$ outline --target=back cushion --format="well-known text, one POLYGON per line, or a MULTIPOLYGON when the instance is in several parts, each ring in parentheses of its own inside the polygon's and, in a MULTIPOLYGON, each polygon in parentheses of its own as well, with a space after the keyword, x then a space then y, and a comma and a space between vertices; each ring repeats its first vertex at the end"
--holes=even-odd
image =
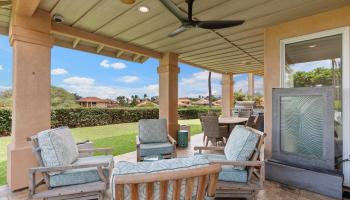
POLYGON ((166 119, 145 119, 139 121, 139 137, 140 143, 163 143, 168 142, 167 133, 167 123, 166 119))
POLYGON ((76 161, 79 155, 77 147, 71 132, 68 127, 63 127, 59 128, 53 129, 43 131, 38 134, 38 142, 41 149, 41 155, 44 165, 48 167, 57 166, 68 165, 76 161))
POLYGON ((256 147, 257 143, 259 139, 259 135, 251 131, 245 127, 241 125, 237 125, 231 133, 225 147, 224 152, 227 159, 227 160, 236 161, 247 161, 252 155, 256 147))

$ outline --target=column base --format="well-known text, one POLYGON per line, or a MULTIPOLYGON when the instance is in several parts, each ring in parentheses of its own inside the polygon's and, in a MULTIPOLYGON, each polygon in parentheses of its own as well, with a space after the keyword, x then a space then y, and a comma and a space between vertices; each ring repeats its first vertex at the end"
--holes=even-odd
POLYGON ((37 166, 37 162, 34 155, 33 156, 32 147, 28 146, 20 148, 13 148, 13 144, 11 144, 7 146, 7 159, 8 157, 7 166, 7 179, 8 185, 11 191, 13 191, 21 189, 28 187, 28 169, 34 166, 37 166))

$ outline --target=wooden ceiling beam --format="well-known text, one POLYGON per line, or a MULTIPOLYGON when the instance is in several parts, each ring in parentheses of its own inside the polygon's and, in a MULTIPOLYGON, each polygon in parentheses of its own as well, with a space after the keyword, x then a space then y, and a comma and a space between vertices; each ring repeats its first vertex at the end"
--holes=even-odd
POLYGON ((117 59, 118 58, 120 57, 125 53, 123 51, 119 50, 116 54, 117 59))
POLYGON ((162 53, 149 49, 141 47, 128 43, 115 39, 113 39, 103 36, 84 31, 79 29, 75 28, 62 24, 53 23, 52 26, 52 32, 56 34, 63 35, 69 37, 75 38, 79 38, 82 40, 86 41, 100 45, 104 45, 104 46, 122 50, 122 51, 129 52, 136 54, 139 54, 144 56, 151 57, 159 59, 162 57, 162 53))
POLYGON ((103 49, 105 46, 103 45, 98 45, 97 49, 96 50, 97 53, 100 53, 103 49))
POLYGON ((13 8, 16 13, 22 15, 28 16, 32 16, 34 14, 38 7, 40 2, 40 0, 13 0, 13 8))
POLYGON ((79 44, 80 40, 80 38, 77 38, 73 40, 73 48, 75 49, 78 44, 79 44))
POLYGON ((208 67, 203 66, 193 63, 190 62, 185 60, 179 59, 179 62, 185 64, 190 65, 194 67, 200 68, 206 70, 218 73, 223 73, 223 71, 219 71, 219 70, 212 69, 208 67))

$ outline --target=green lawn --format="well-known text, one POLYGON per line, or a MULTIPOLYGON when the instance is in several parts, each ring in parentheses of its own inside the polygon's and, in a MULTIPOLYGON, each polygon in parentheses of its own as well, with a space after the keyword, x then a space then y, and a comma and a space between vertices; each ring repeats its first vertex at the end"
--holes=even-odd
MULTIPOLYGON (((109 147, 113 148, 113 155, 118 155, 122 154, 136 150, 135 137, 137 133, 137 123, 122 123, 124 124, 119 124, 100 126, 91 127, 77 128, 72 129, 73 134, 77 142, 82 141, 89 139, 94 143, 95 147, 109 147)), ((7 158, 6 149, 8 144, 10 144, 11 138, 9 137, 0 137, 0 185, 6 184, 6 168, 7 158)), ((192 120, 181 120, 178 122, 182 125, 191 125, 191 135, 197 134, 201 132, 201 128, 200 123, 198 119, 192 120)))

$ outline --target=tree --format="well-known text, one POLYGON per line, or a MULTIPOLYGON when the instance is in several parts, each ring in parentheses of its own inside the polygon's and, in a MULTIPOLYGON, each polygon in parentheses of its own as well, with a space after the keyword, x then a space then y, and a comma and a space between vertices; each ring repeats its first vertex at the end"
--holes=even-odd
POLYGON ((208 98, 209 104, 209 108, 213 107, 212 106, 212 95, 211 80, 211 73, 209 70, 208 79, 208 90, 209 94, 208 98))
POLYGON ((314 87, 318 85, 327 86, 333 85, 333 73, 338 73, 336 69, 335 72, 331 69, 323 68, 325 67, 321 67, 313 70, 309 72, 297 71, 293 76, 293 81, 294 87, 314 87))
MULTIPOLYGON (((76 101, 76 99, 77 95, 71 93, 62 88, 51 86, 51 106, 54 108, 74 108, 79 107, 79 105, 76 101)), ((0 93, 0 107, 2 107, 11 108, 12 104, 12 90, 7 90, 0 93)))
POLYGON ((128 106, 128 102, 126 97, 124 96, 118 96, 116 99, 117 103, 121 106, 124 107, 128 106))
POLYGON ((131 98, 132 100, 130 104, 131 106, 135 106, 139 103, 139 99, 138 95, 132 95, 131 98))
POLYGON ((147 100, 147 95, 146 92, 143 96, 143 100, 147 100))
POLYGON ((76 96, 73 94, 65 90, 65 89, 54 86, 51 86, 51 106, 54 108, 70 108, 79 107, 79 105, 76 101, 76 96))

